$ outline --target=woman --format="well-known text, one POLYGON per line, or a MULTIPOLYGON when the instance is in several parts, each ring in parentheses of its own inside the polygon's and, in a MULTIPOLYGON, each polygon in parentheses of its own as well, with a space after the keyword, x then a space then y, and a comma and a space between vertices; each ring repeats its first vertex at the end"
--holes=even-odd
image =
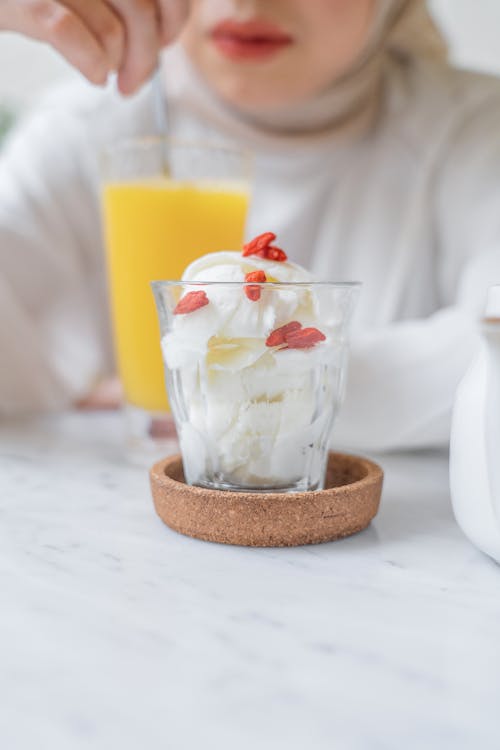
MULTIPOLYGON (((162 71, 174 135, 234 140, 256 152, 256 197, 249 232, 276 231, 292 259, 309 267, 319 279, 360 279, 365 283, 354 324, 350 376, 346 401, 336 431, 336 443, 371 450, 438 445, 447 442, 453 393, 476 347, 475 322, 488 284, 500 281, 500 83, 495 79, 454 70, 447 62, 445 47, 421 0, 194 0, 181 40, 165 52, 162 71)), ((0 167, 0 348, 5 359, 0 375, 0 411, 59 408, 84 396, 97 375, 112 371, 99 223, 96 154, 108 139, 154 130, 152 91, 148 85, 134 99, 121 100, 108 90, 60 93, 14 137, 0 167)))

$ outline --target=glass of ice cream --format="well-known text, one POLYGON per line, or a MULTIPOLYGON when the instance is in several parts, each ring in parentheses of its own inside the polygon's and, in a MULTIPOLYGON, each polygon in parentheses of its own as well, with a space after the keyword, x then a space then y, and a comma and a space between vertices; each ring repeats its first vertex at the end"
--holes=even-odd
POLYGON ((275 235, 267 232, 251 241, 239 252, 224 251, 206 254, 186 267, 181 281, 157 281, 152 284, 159 316, 168 395, 178 431, 186 482, 207 488, 247 491, 297 492, 323 488, 332 426, 343 397, 347 362, 349 323, 359 289, 359 283, 315 282, 304 268, 287 260, 286 254, 274 244, 275 235))

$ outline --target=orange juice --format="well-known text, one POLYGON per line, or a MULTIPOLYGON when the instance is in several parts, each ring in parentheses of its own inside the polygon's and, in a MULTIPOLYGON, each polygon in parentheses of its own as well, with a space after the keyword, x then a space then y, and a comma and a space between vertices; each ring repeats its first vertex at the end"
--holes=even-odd
POLYGON ((154 180, 107 183, 104 187, 104 209, 112 312, 118 368, 128 403, 149 411, 163 411, 168 408, 160 346, 159 326, 150 281, 162 279, 179 280, 186 265, 206 252, 238 248, 242 245, 249 193, 242 184, 225 182, 184 182, 160 179, 154 180))

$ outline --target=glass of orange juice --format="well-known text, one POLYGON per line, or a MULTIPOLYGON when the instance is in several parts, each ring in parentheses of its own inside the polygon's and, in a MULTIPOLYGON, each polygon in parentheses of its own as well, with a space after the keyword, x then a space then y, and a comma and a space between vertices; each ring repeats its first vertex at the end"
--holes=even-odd
POLYGON ((250 191, 250 159, 247 153, 223 146, 172 141, 157 136, 120 142, 108 148, 104 156, 103 208, 108 264, 108 273, 117 365, 125 400, 127 453, 134 462, 145 463, 172 451, 172 434, 161 426, 171 424, 166 417, 168 410, 157 316, 149 282, 159 278, 180 279, 184 268, 197 257, 207 252, 240 247, 243 241, 250 191))

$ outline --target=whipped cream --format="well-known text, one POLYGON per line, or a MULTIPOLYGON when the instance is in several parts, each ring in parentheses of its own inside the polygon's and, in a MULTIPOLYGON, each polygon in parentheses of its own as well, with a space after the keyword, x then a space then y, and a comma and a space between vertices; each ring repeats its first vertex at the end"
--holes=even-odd
POLYGON ((344 345, 337 335, 339 312, 311 286, 312 276, 303 267, 288 261, 276 261, 254 255, 246 257, 236 251, 223 251, 204 255, 188 266, 183 275, 183 295, 204 290, 209 303, 186 314, 172 314, 170 329, 161 341, 167 369, 169 393, 177 423, 186 476, 188 483, 263 489, 300 487, 303 479, 312 473, 321 475, 325 458, 325 446, 336 409, 343 392, 344 345), (323 339, 306 348, 288 348, 286 344, 271 347, 265 343, 272 331, 297 320, 302 327, 320 329, 323 339), (260 298, 252 300, 244 293, 247 274, 264 270, 266 283, 259 285, 260 298))

